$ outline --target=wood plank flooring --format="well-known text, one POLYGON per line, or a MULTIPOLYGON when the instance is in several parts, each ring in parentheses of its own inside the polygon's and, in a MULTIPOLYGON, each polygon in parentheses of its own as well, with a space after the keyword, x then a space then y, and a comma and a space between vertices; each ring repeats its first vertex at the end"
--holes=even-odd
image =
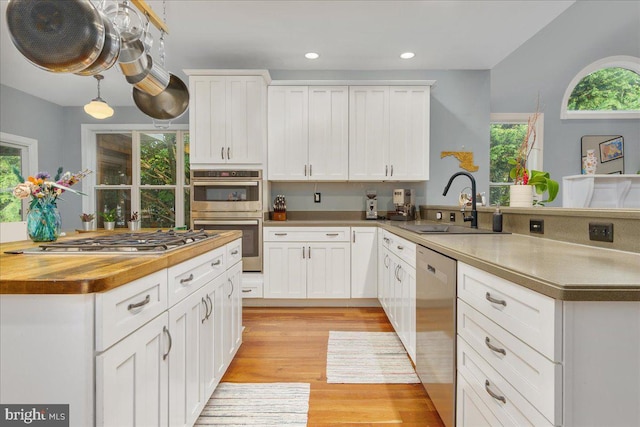
POLYGON ((243 312, 243 343, 222 381, 229 382, 306 382, 311 384, 310 403, 308 426, 353 426, 380 425, 426 426, 443 427, 442 423, 431 401, 421 384, 326 384, 326 359, 329 330, 387 332, 394 330, 381 308, 266 308, 244 307, 243 312))

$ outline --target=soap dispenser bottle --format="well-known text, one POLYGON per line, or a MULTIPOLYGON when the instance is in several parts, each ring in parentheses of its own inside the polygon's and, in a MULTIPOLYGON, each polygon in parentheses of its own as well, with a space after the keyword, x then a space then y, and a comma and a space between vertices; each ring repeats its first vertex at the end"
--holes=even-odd
POLYGON ((496 208, 495 212, 493 214, 493 221, 492 230, 495 232, 502 232, 502 224, 503 216, 499 206, 499 204, 496 208))

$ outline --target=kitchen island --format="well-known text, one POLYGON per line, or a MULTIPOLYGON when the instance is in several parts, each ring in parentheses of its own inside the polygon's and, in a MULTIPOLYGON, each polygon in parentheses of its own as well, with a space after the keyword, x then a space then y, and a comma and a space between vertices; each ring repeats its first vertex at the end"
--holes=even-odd
MULTIPOLYGON (((38 245, 27 241, 0 245, 0 384, 0 402, 4 404, 22 404, 26 412, 32 405, 69 404, 67 415, 71 426, 172 425, 192 425, 229 365, 241 343, 241 231, 218 232, 214 237, 171 250, 164 254, 33 254, 28 251, 38 245)), ((86 236, 73 235, 60 240, 86 236)))

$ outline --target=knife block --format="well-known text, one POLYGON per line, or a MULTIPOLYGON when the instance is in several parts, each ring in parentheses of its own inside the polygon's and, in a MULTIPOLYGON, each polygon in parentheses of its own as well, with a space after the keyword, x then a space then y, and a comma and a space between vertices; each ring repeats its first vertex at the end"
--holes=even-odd
POLYGON ((277 221, 286 221, 287 218, 286 211, 282 212, 273 212, 272 215, 272 220, 277 221))

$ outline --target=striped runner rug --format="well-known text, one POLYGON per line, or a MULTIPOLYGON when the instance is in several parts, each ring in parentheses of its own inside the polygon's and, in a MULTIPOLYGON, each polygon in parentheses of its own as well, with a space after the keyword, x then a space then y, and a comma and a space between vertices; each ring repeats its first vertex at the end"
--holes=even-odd
POLYGON ((327 363, 327 383, 420 383, 419 379, 399 338, 394 332, 358 332, 330 331, 328 346, 327 363))
POLYGON ((197 426, 257 426, 268 427, 291 426, 306 426, 309 407, 310 384, 306 383, 220 383, 209 400, 195 424, 197 426))

